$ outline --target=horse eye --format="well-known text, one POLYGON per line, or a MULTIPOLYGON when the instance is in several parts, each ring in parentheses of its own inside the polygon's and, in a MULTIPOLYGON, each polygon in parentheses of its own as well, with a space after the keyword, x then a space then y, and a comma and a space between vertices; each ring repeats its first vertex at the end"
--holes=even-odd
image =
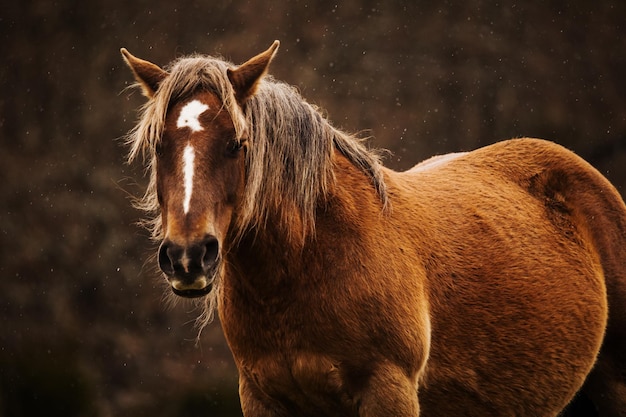
POLYGON ((236 156, 243 146, 243 141, 235 139, 232 140, 228 142, 227 152, 229 156, 236 156))

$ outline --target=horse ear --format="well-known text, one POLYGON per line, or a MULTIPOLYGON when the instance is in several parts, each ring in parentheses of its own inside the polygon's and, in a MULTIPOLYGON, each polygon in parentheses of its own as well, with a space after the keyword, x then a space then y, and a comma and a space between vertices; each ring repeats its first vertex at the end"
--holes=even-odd
POLYGON ((168 73, 155 64, 141 59, 134 56, 124 48, 121 48, 122 55, 126 63, 132 71, 136 80, 142 88, 143 93, 146 97, 151 98, 153 97, 160 83, 168 74, 168 73))
POLYGON ((236 98, 241 105, 245 100, 255 93, 258 83, 264 74, 266 73, 270 63, 274 57, 279 46, 280 42, 276 39, 269 49, 247 61, 235 69, 228 69, 227 72, 228 77, 235 90, 236 98))

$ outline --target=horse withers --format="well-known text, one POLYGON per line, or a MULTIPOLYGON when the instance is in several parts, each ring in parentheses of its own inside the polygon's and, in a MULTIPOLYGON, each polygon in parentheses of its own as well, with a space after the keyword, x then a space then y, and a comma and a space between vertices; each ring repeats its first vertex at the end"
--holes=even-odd
POLYGON ((599 172, 573 153, 553 143, 534 139, 509 140, 466 153, 437 157, 403 173, 384 168, 377 153, 366 148, 362 139, 335 128, 292 87, 273 79, 266 71, 278 48, 278 43, 238 67, 221 59, 198 55, 180 58, 164 69, 121 50, 148 100, 128 137, 131 161, 142 153, 150 171, 150 183, 141 205, 150 215, 154 238, 160 242, 158 262, 175 295, 199 299, 207 307, 200 324, 207 324, 216 305, 225 335, 239 371, 241 404, 245 416, 557 416, 579 391, 593 402, 600 416, 626 416, 626 207, 618 192, 599 172))

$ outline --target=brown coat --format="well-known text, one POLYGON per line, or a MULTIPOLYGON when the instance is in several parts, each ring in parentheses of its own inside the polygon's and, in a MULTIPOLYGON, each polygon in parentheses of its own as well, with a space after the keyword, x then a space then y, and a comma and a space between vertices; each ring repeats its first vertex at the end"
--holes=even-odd
POLYGON ((604 417, 626 416, 626 206, 615 188, 589 164, 557 144, 533 139, 508 140, 475 151, 434 158, 404 173, 390 171, 355 137, 335 129, 293 89, 264 75, 279 45, 276 41, 271 48, 238 67, 211 57, 181 58, 167 71, 122 51, 148 99, 137 128, 130 134, 131 159, 142 152, 148 156, 151 179, 142 207, 154 214, 153 235, 161 241, 158 262, 176 295, 202 298, 208 307, 201 323, 206 323, 217 302, 221 322, 240 374, 240 394, 244 415, 256 417, 293 416, 502 416, 555 417, 582 387, 604 417))

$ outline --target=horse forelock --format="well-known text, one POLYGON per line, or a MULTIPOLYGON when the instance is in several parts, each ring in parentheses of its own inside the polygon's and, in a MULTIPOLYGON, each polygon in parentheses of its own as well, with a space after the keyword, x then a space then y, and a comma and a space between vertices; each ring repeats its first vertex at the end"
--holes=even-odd
POLYGON ((172 104, 200 90, 215 92, 231 116, 238 137, 246 136, 249 142, 246 158, 246 179, 244 193, 235 223, 238 236, 249 229, 265 227, 270 218, 275 219, 292 240, 301 242, 315 227, 314 216, 318 202, 326 196, 335 179, 332 158, 334 150, 338 150, 368 176, 385 206, 387 197, 379 156, 365 147, 362 139, 334 128, 320 113, 316 107, 306 102, 294 87, 277 81, 268 75, 260 82, 257 91, 246 103, 243 111, 236 101, 235 93, 227 75, 227 69, 234 67, 231 63, 217 58, 195 55, 178 59, 166 68, 169 74, 160 85, 154 96, 141 108, 139 122, 127 137, 130 162, 141 155, 146 163, 150 177, 148 187, 138 207, 152 215, 146 224, 151 230, 154 239, 162 239, 163 235, 156 190, 156 172, 155 149, 162 135, 168 109, 172 104))

